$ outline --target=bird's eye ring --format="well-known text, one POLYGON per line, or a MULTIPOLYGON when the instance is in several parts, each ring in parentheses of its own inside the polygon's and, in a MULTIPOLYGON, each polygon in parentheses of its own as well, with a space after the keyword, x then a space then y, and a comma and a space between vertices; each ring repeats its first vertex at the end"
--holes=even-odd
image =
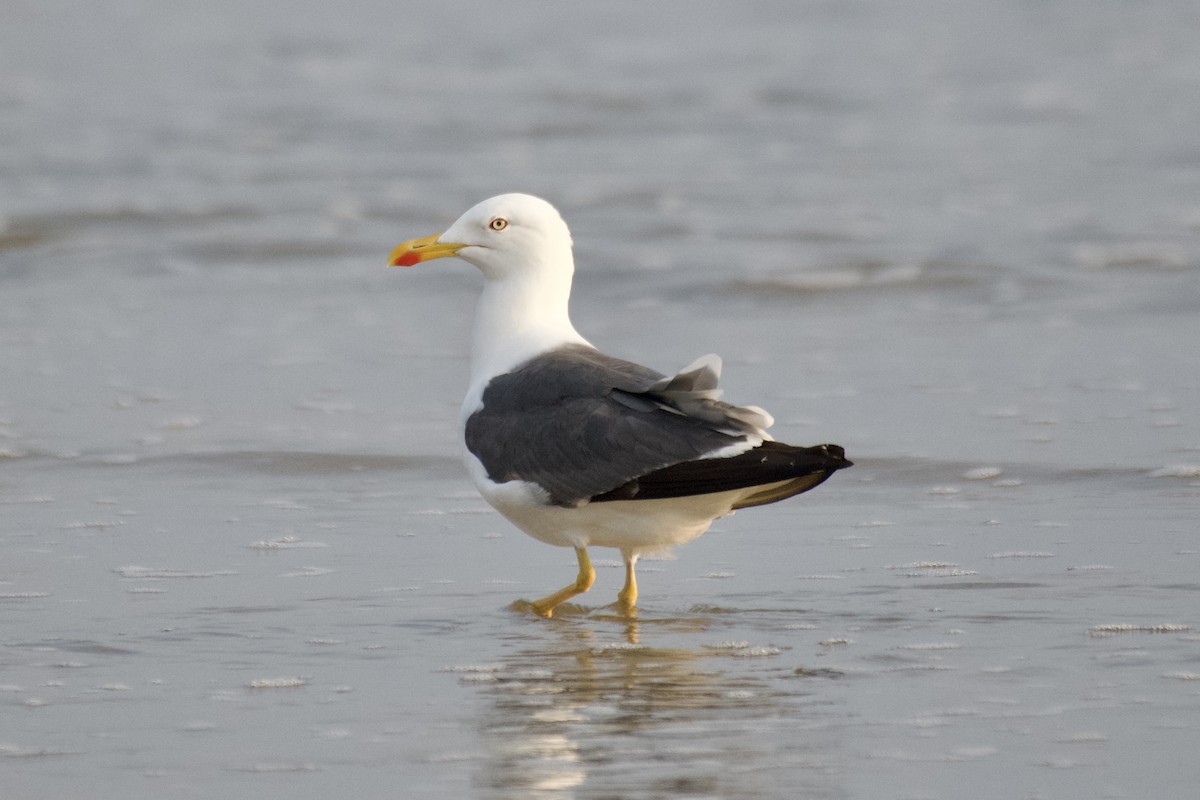
POLYGON ((488 226, 492 231, 501 231, 507 228, 509 224, 508 220, 502 217, 492 218, 488 226))

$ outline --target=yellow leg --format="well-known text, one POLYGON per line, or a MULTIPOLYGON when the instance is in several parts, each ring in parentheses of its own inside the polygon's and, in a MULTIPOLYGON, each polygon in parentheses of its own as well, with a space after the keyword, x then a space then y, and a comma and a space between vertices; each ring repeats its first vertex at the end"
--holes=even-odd
POLYGON ((638 594, 635 572, 636 555, 625 555, 626 578, 623 588, 618 594, 618 603, 627 610, 632 610, 635 605, 638 594))
POLYGON ((575 548, 579 566, 579 572, 575 582, 546 597, 533 601, 530 604, 534 612, 543 617, 551 617, 555 608, 568 599, 588 591, 594 582, 595 578, 595 572, 585 548, 575 548))

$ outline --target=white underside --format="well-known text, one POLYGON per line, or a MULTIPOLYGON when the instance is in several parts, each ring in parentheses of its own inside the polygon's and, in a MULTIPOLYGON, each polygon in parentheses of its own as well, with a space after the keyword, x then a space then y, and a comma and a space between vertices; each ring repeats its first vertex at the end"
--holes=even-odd
POLYGON ((548 505, 546 493, 535 484, 522 481, 512 481, 500 484, 491 481, 479 460, 468 453, 466 460, 472 478, 484 499, 517 527, 535 539, 556 546, 583 547, 596 546, 617 548, 627 557, 657 551, 688 542, 702 535, 716 519, 729 514, 740 499, 768 488, 762 486, 723 492, 656 500, 606 501, 570 508, 548 505))

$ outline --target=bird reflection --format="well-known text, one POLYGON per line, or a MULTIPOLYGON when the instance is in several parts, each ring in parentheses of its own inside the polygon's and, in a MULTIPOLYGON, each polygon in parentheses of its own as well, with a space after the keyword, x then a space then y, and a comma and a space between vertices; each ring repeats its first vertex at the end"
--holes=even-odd
POLYGON ((778 693, 757 677, 731 673, 728 653, 711 647, 661 647, 639 643, 639 638, 678 639, 674 634, 703 631, 705 619, 648 620, 628 617, 590 618, 563 618, 551 628, 514 638, 510 653, 481 686, 491 700, 479 723, 487 755, 478 782, 489 797, 558 800, 589 794, 621 796, 620 786, 637 785, 657 796, 688 796, 736 790, 740 796, 753 797, 760 794, 746 785, 749 742, 738 742, 743 728, 778 714, 778 693))

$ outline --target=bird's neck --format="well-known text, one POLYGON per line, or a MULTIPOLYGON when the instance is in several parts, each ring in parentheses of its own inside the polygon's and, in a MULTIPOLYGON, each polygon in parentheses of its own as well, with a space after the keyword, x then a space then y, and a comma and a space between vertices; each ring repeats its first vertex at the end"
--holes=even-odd
POLYGON ((535 355, 562 344, 586 342, 574 328, 569 318, 569 301, 572 279, 571 269, 531 271, 487 280, 477 307, 472 351, 471 378, 472 385, 480 384, 495 375, 507 371, 535 355))

